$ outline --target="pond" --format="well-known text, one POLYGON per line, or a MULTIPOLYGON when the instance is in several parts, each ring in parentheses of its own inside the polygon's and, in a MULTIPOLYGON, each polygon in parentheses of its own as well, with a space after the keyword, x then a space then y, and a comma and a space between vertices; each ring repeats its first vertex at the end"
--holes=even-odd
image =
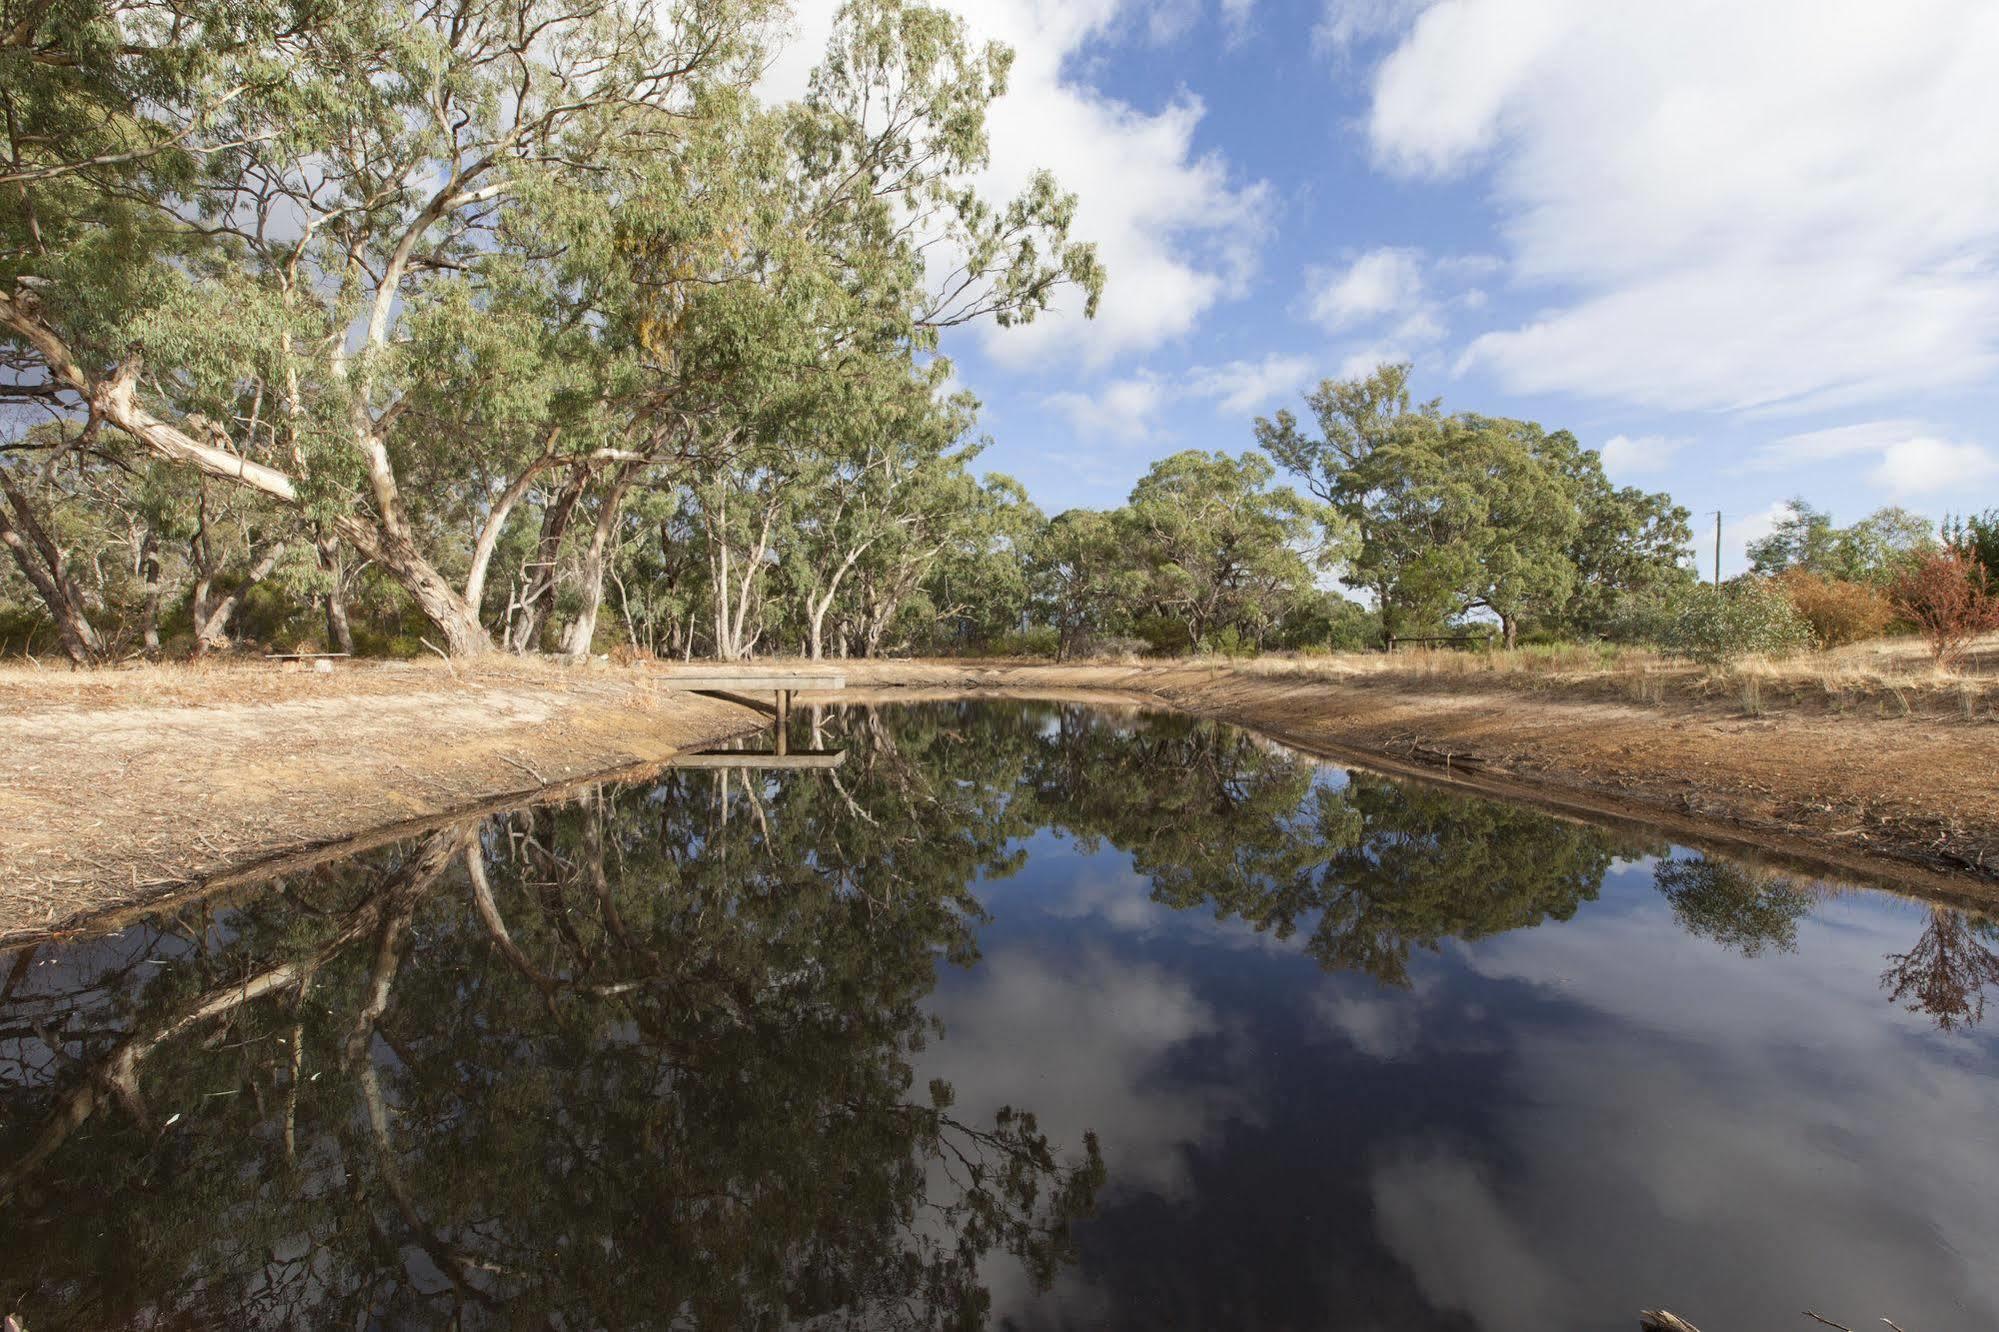
POLYGON ((1060 1326, 1630 1330, 1640 1308, 1666 1306, 1711 1332, 1893 1319, 1909 1332, 1999 1326, 1999 1037, 1980 1019, 1999 988, 1999 928, 1991 918, 1707 855, 1648 836, 1326 765, 1230 727, 1128 711, 1014 701, 835 707, 793 717, 793 747, 845 750, 829 771, 686 771, 440 832, 225 900, 185 904, 111 934, 0 956, 0 1308, 38 1330, 174 1326, 1060 1326))

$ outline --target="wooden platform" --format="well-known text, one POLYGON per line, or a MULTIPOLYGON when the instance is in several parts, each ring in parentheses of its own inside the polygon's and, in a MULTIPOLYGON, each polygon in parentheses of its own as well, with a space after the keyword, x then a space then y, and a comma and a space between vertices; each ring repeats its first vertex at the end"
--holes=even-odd
POLYGON ((669 687, 697 692, 778 693, 844 689, 845 676, 837 672, 799 672, 765 671, 745 669, 660 670, 652 673, 652 678, 669 687))

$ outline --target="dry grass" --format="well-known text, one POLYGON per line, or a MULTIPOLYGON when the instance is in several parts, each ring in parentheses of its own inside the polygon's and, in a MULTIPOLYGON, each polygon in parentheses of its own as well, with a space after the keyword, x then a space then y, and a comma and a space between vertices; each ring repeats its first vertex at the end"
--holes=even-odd
POLYGON ((1674 700, 1730 704, 1751 717, 1781 708, 1806 707, 1854 716, 1895 717, 1920 714, 1984 722, 1999 720, 1999 634, 1978 639, 1956 670, 1939 668, 1919 638, 1886 639, 1780 658, 1752 657, 1726 667, 1706 668, 1647 649, 1601 644, 1530 646, 1513 650, 1463 651, 1420 649, 1394 653, 1272 654, 1250 658, 1208 657, 1198 663, 1254 676, 1423 685, 1435 689, 1504 687, 1662 705, 1674 700))
POLYGON ((60 663, 0 662, 0 715, 25 715, 63 707, 87 711, 160 706, 208 706, 279 703, 301 700, 404 695, 415 689, 515 685, 540 679, 573 679, 581 671, 608 669, 601 664, 572 668, 553 660, 497 654, 477 662, 374 660, 337 663, 331 674, 318 674, 308 664, 268 662, 260 658, 215 657, 193 662, 130 663, 91 669, 74 669, 60 663))

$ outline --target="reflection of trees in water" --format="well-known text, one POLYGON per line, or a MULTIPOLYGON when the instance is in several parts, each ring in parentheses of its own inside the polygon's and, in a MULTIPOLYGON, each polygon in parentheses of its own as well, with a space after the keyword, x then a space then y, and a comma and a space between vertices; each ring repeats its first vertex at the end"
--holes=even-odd
MULTIPOLYGON (((1086 709, 940 705, 819 715, 820 743, 850 747, 837 772, 771 778, 689 772, 565 809, 518 813, 284 883, 228 909, 197 906, 107 939, 0 959, 0 1294, 35 1325, 469 1323, 768 1325, 825 1318, 912 1325, 976 1324, 985 1310, 981 1262, 1007 1252, 1044 1282, 1073 1254, 1068 1224, 1087 1209, 1102 1176, 1094 1142, 1051 1144, 1025 1109, 976 1125, 952 1112, 950 1087, 912 1088, 912 1056, 935 1031, 924 1012, 939 959, 972 962, 982 909, 969 886, 1016 870, 1024 837, 1047 826, 1127 852, 1158 900, 1302 940, 1318 962, 1404 984, 1413 951, 1566 918, 1596 894, 1613 859, 1647 850, 1602 829, 1358 773, 1339 786, 1311 762, 1224 727, 1168 717, 1132 724, 1086 709)), ((1658 885, 1684 927, 1750 955, 1793 947, 1809 894, 1780 877, 1686 856, 1659 862, 1658 885)), ((1940 910, 1882 984, 1947 1027, 1975 1024, 1999 969, 1992 924, 1940 910)))
POLYGON ((417 1323, 766 1326, 831 1316, 890 1325, 966 1325, 983 1318, 982 1260, 1005 1251, 1045 1282, 1070 1255, 1069 1221, 1087 1209, 1102 1175, 1093 1139, 1066 1162, 1024 1109, 976 1125, 951 1113, 949 1087, 912 1088, 910 1057, 931 1032, 921 1009, 939 956, 973 957, 971 880, 1012 867, 1004 801, 920 761, 931 738, 899 728, 894 742, 856 756, 840 782, 732 783, 725 834, 714 774, 676 776, 654 789, 436 835, 412 851, 289 884, 146 941, 167 966, 48 967, 9 1003, 2 1041, 41 1052, 0 1093, 0 1155, 11 1200, 0 1226, 11 1299, 33 1325, 417 1323))
MULTIPOLYGON (((1660 861, 1655 868, 1655 882, 1684 928, 1752 958, 1769 950, 1795 952, 1799 922, 1808 914, 1815 897, 1811 887, 1779 871, 1696 855, 1660 861)), ((1907 952, 1889 955, 1880 982, 1892 1001, 1929 1017, 1944 1031, 1970 1028, 1983 1020, 1987 988, 1999 988, 1999 923, 1952 908, 1931 906, 1922 933, 1907 952)))
POLYGON ((1359 970, 1389 984, 1405 984, 1412 949, 1436 949, 1447 938, 1474 939, 1571 916, 1583 901, 1594 899, 1613 860, 1640 849, 1602 829, 1552 818, 1536 811, 1355 772, 1342 788, 1323 783, 1316 761, 1263 744, 1241 731, 1185 719, 1156 719, 1134 732, 1080 710, 1068 714, 1040 789, 1055 794, 1048 817, 1132 853, 1135 868, 1151 880, 1156 899, 1182 909, 1204 907, 1285 939, 1304 929, 1306 951, 1328 969, 1359 970))
POLYGON ((1999 988, 1999 923, 1945 907, 1931 907, 1923 933, 1908 952, 1890 955, 1880 983, 1893 1002, 1905 1004, 1910 1011, 1926 1014, 1945 1032, 1976 1026, 1984 1017, 1986 988, 1999 988))
POLYGON ((1789 877, 1766 869, 1694 854, 1657 861, 1654 872, 1656 886, 1669 903, 1676 919, 1687 932, 1713 940, 1750 958, 1769 950, 1795 952, 1798 924, 1809 912, 1814 896, 1789 877))

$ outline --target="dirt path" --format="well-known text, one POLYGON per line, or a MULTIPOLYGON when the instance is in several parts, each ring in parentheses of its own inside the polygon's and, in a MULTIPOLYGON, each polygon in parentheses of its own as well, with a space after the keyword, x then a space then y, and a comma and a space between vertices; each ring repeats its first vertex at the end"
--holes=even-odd
POLYGON ((1931 713, 1882 717, 1795 705, 1750 718, 1729 703, 1631 703, 1460 679, 1398 680, 1390 674, 1335 680, 1189 665, 1055 666, 874 662, 847 665, 849 685, 899 690, 986 689, 1041 693, 1098 690, 1151 698, 1182 711, 1243 724, 1308 750, 1579 812, 1637 817, 1683 835, 1773 849, 1814 863, 1952 896, 1999 900, 1999 722, 1931 713))
POLYGON ((0 944, 45 933, 200 880, 216 887, 276 858, 359 838, 371 841, 508 796, 521 800, 554 783, 652 762, 767 723, 759 713, 715 698, 665 691, 629 671, 370 665, 323 676, 258 667, 180 675, 137 672, 52 673, 40 683, 23 670, 0 678, 0 944))

